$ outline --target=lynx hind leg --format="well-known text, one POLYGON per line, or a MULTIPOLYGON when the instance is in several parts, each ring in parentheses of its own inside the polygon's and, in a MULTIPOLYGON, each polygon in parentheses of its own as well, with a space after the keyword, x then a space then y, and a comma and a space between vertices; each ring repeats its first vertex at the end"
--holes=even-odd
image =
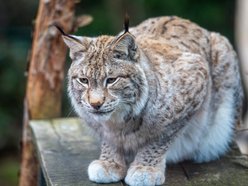
POLYGON ((211 43, 212 57, 211 62, 212 60, 213 83, 214 90, 216 90, 216 93, 217 97, 221 97, 223 92, 225 92, 228 90, 232 90, 233 92, 235 124, 239 124, 241 120, 244 95, 241 79, 241 77, 237 55, 227 38, 216 33, 211 33, 211 43))
POLYGON ((210 42, 211 42, 212 57, 211 61, 212 81, 213 79, 212 90, 212 96, 211 109, 212 119, 209 124, 209 128, 208 132, 201 142, 198 150, 194 156, 194 160, 198 162, 204 162, 212 160, 217 158, 228 150, 230 142, 233 140, 233 136, 235 125, 240 119, 242 107, 243 90, 242 89, 238 61, 235 53, 233 49, 228 40, 224 37, 216 33, 212 33, 210 42))
POLYGON ((230 143, 233 139, 234 127, 235 119, 234 121, 235 113, 233 107, 234 103, 233 102, 233 96, 227 94, 224 98, 223 96, 223 101, 218 107, 214 114, 214 118, 209 125, 207 132, 202 138, 199 147, 196 151, 193 156, 193 159, 197 162, 206 162, 217 159, 221 155, 222 155, 228 150, 230 143))

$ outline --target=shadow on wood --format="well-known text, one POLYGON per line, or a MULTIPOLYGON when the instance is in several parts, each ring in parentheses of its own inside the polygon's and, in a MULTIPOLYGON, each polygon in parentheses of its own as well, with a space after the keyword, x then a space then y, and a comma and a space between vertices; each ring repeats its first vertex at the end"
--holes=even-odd
MULTIPOLYGON (((100 153, 100 149, 96 140, 90 136, 89 131, 85 125, 77 118, 70 118, 68 119, 59 119, 49 120, 31 121, 30 125, 33 133, 33 140, 36 145, 37 153, 45 180, 47 185, 52 186, 58 185, 61 186, 96 186, 101 184, 92 183, 88 179, 87 172, 87 168, 90 162, 98 157, 100 153)), ((185 162, 175 165, 171 165, 167 166, 166 181, 166 185, 179 186, 202 185, 200 186, 215 185, 243 186, 247 185, 248 175, 248 167, 245 166, 248 161, 247 158, 243 158, 244 164, 240 164, 238 160, 240 156, 236 147, 229 154, 217 161, 201 164, 195 164, 191 162, 185 162)), ((119 183, 109 184, 106 185, 114 185, 118 186, 125 185, 123 181, 119 183)))

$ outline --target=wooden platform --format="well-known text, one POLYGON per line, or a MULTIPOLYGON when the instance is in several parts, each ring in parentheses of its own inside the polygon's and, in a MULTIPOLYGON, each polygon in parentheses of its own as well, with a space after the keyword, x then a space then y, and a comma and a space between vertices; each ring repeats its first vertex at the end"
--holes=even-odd
MULTIPOLYGON (((52 186, 92 186, 103 185, 101 184, 92 183, 88 180, 87 171, 88 164, 93 160, 98 158, 99 154, 99 146, 97 141, 89 135, 87 128, 78 118, 70 118, 68 119, 60 119, 36 121, 31 121, 30 125, 33 133, 33 140, 37 148, 37 154, 45 180, 45 185, 52 186)), ((208 186, 212 185, 219 186, 248 186, 248 160, 246 156, 241 156, 235 147, 229 154, 217 161, 203 164, 196 164, 189 162, 184 162, 177 165, 167 166, 166 181, 166 186, 188 186, 192 185, 199 186, 208 186)), ((125 185, 124 181, 119 183, 111 184, 104 184, 104 185, 121 186, 125 185)))

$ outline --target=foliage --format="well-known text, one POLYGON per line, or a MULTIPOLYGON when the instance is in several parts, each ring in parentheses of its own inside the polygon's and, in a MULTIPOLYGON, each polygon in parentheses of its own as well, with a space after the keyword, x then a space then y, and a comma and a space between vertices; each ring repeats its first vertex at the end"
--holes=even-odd
POLYGON ((18 176, 17 178, 18 172, 18 162, 17 160, 12 158, 7 158, 9 159, 1 160, 0 165, 0 185, 3 186, 13 186, 17 185, 18 181, 18 176))

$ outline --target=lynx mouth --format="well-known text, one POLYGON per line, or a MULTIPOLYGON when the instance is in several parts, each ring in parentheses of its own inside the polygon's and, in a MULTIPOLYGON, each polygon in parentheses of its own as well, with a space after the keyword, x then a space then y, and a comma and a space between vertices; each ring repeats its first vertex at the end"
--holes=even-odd
POLYGON ((110 110, 104 111, 102 111, 97 110, 91 111, 90 112, 97 115, 105 115, 110 113, 113 112, 114 109, 110 110))

